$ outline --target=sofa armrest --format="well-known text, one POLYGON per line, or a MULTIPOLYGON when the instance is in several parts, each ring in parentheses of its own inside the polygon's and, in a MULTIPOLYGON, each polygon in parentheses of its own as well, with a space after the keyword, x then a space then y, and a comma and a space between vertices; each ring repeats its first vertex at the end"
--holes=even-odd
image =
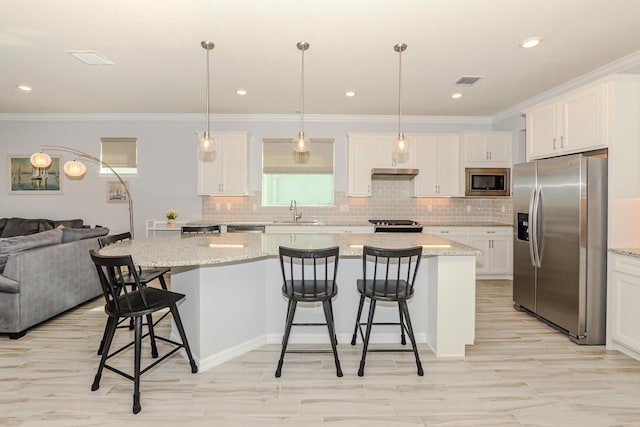
POLYGON ((0 292, 7 293, 15 294, 19 292, 19 288, 18 283, 17 281, 4 276, 0 274, 0 292))

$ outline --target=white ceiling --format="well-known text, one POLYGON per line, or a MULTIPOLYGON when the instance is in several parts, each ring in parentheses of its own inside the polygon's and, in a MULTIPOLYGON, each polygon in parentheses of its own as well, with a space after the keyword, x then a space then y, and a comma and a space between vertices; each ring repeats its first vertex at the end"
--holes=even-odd
POLYGON ((211 112, 219 114, 290 114, 299 110, 300 82, 300 54, 295 43, 304 39, 312 45, 305 55, 305 114, 339 114, 396 115, 398 105, 398 55, 392 48, 398 41, 409 44, 403 56, 403 114, 426 116, 491 116, 561 84, 628 55, 640 56, 640 0, 199 0, 0 0, 0 113, 203 113, 205 109, 205 52, 199 41, 210 39, 217 45, 211 53, 211 112), (69 50, 96 50, 114 62, 111 66, 87 66, 64 52, 69 50), (464 75, 487 76, 475 85, 462 90, 464 97, 456 102, 449 97, 456 80, 464 75), (538 48, 523 50, 517 43, 531 35, 545 38, 538 48), (17 83, 33 86, 31 94, 18 91, 17 83), (354 99, 343 96, 348 89, 358 92, 354 99), (234 93, 239 87, 249 91, 243 98, 234 93))

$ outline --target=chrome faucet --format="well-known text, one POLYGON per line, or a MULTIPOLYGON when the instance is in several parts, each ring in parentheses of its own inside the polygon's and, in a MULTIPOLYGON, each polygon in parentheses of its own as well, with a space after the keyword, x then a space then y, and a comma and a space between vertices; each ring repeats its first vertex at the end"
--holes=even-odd
POLYGON ((302 214, 297 212, 297 203, 295 199, 292 199, 290 203, 289 211, 290 210, 294 211, 293 212, 294 223, 295 222, 297 222, 302 216, 302 214))

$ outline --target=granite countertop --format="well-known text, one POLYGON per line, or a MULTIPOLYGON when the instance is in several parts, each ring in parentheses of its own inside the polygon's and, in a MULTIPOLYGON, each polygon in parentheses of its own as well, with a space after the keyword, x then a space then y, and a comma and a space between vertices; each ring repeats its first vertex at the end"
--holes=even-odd
MULTIPOLYGON (((314 218, 307 219, 303 218, 298 222, 294 222, 290 220, 257 221, 237 221, 233 220, 199 221, 190 221, 189 224, 210 224, 233 225, 258 225, 281 226, 312 226, 316 225, 329 226, 342 226, 346 227, 363 226, 374 226, 366 220, 331 220, 327 221, 314 218)), ((464 222, 429 222, 428 220, 418 221, 425 227, 513 227, 512 223, 486 222, 474 222, 470 221, 464 222)))
POLYGON ((610 248, 609 251, 610 252, 621 255, 625 255, 640 258, 640 248, 610 248))
POLYGON ((204 235, 172 235, 141 238, 117 243, 101 249, 100 253, 104 255, 124 255, 131 254, 136 264, 152 267, 169 267, 218 264, 277 256, 279 246, 299 248, 322 248, 340 246, 340 256, 351 257, 362 257, 362 245, 392 248, 402 248, 423 245, 423 256, 475 256, 481 254, 481 250, 452 241, 435 235, 419 233, 341 234, 301 234, 285 233, 263 234, 241 233, 224 233, 204 235))

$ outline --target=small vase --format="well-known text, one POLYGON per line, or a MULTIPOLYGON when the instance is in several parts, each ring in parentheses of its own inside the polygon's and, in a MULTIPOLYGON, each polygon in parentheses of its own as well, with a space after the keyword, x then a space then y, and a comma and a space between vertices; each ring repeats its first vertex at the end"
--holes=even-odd
POLYGON ((174 219, 168 219, 167 222, 167 227, 168 227, 172 228, 176 226, 176 220, 174 219))

